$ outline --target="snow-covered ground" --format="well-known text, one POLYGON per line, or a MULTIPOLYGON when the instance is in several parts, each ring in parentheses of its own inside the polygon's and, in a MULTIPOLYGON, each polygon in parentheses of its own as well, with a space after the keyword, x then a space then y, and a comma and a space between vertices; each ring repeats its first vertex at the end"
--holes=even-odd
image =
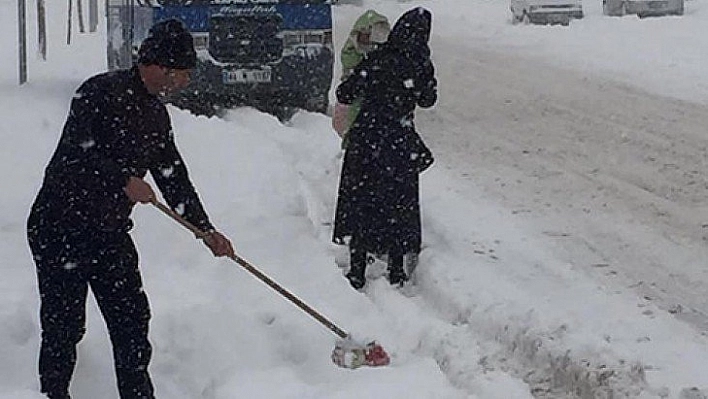
MULTIPOLYGON (((440 84, 440 101, 435 109, 418 113, 418 126, 438 161, 422 178, 424 245, 413 294, 403 295, 378 278, 382 265, 374 265, 365 295, 352 290, 334 261, 343 251, 329 242, 340 160, 339 142, 325 115, 299 113, 289 127, 251 109, 231 110, 224 119, 206 119, 170 107, 178 143, 213 222, 233 239, 238 253, 359 339, 377 339, 392 355, 391 367, 353 370, 338 369, 329 359, 335 336, 229 260, 215 260, 191 235, 147 205, 136 209, 134 237, 139 249, 144 280, 153 310, 151 337, 155 349, 151 369, 159 398, 481 398, 582 397, 701 398, 708 394, 708 304, 707 231, 708 76, 702 68, 708 67, 708 1, 688 0, 684 17, 639 19, 603 17, 600 1, 584 1, 586 18, 564 26, 512 26, 506 0, 364 0, 362 5, 335 6, 336 42, 340 47, 354 19, 369 6, 394 19, 407 9, 422 4, 434 12, 432 47, 440 84)), ((16 1, 0 0, 0 40, 6 56, 0 59, 1 177, 0 252, 3 274, 0 284, 0 399, 41 398, 37 392, 38 300, 33 266, 24 237, 24 221, 64 121, 73 90, 83 79, 106 68, 104 33, 75 35, 72 46, 65 46, 65 9, 51 1, 46 4, 50 34, 48 62, 35 57, 35 26, 30 25, 29 84, 17 87, 16 1)), ((117 398, 108 338, 94 301, 89 302, 88 333, 82 342, 71 392, 77 398, 117 398)))

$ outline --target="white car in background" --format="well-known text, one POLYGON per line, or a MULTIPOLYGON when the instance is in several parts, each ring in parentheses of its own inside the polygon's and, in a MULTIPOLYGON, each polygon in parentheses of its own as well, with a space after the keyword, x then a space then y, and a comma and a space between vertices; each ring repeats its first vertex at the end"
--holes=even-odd
POLYGON ((559 24, 568 25, 571 19, 578 19, 583 18, 582 0, 511 0, 510 7, 512 15, 512 22, 515 23, 553 24, 559 24))
POLYGON ((641 18, 649 16, 678 15, 683 15, 684 11, 684 0, 603 0, 603 14, 610 16, 622 16, 628 14, 636 14, 641 18))

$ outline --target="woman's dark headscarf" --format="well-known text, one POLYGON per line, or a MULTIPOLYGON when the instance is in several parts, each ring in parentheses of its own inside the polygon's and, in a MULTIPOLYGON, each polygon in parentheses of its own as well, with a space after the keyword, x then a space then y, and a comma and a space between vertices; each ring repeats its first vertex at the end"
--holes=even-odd
POLYGON ((389 35, 387 42, 389 46, 401 49, 420 47, 426 48, 429 40, 431 28, 432 15, 426 8, 418 7, 404 13, 396 22, 389 35))

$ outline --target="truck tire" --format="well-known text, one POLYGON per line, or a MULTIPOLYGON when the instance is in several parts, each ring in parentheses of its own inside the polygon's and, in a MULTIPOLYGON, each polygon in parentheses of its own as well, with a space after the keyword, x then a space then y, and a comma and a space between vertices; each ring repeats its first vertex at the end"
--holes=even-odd
POLYGON ((626 14, 626 10, 625 5, 623 0, 605 0, 603 3, 603 14, 610 16, 622 16, 626 14))

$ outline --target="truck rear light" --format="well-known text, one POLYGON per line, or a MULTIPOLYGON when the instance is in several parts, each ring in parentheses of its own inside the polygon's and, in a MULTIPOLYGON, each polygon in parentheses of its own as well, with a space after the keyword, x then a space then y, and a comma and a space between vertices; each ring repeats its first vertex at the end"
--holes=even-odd
POLYGON ((193 39, 195 50, 205 50, 208 48, 209 42, 209 38, 208 34, 194 33, 193 34, 193 39))
POLYGON ((299 45, 303 43, 303 38, 301 34, 293 33, 287 33, 283 35, 283 41, 285 46, 295 46, 299 45))
POLYGON ((304 43, 307 44, 315 44, 322 43, 323 41, 323 35, 320 33, 308 33, 304 35, 304 43))

